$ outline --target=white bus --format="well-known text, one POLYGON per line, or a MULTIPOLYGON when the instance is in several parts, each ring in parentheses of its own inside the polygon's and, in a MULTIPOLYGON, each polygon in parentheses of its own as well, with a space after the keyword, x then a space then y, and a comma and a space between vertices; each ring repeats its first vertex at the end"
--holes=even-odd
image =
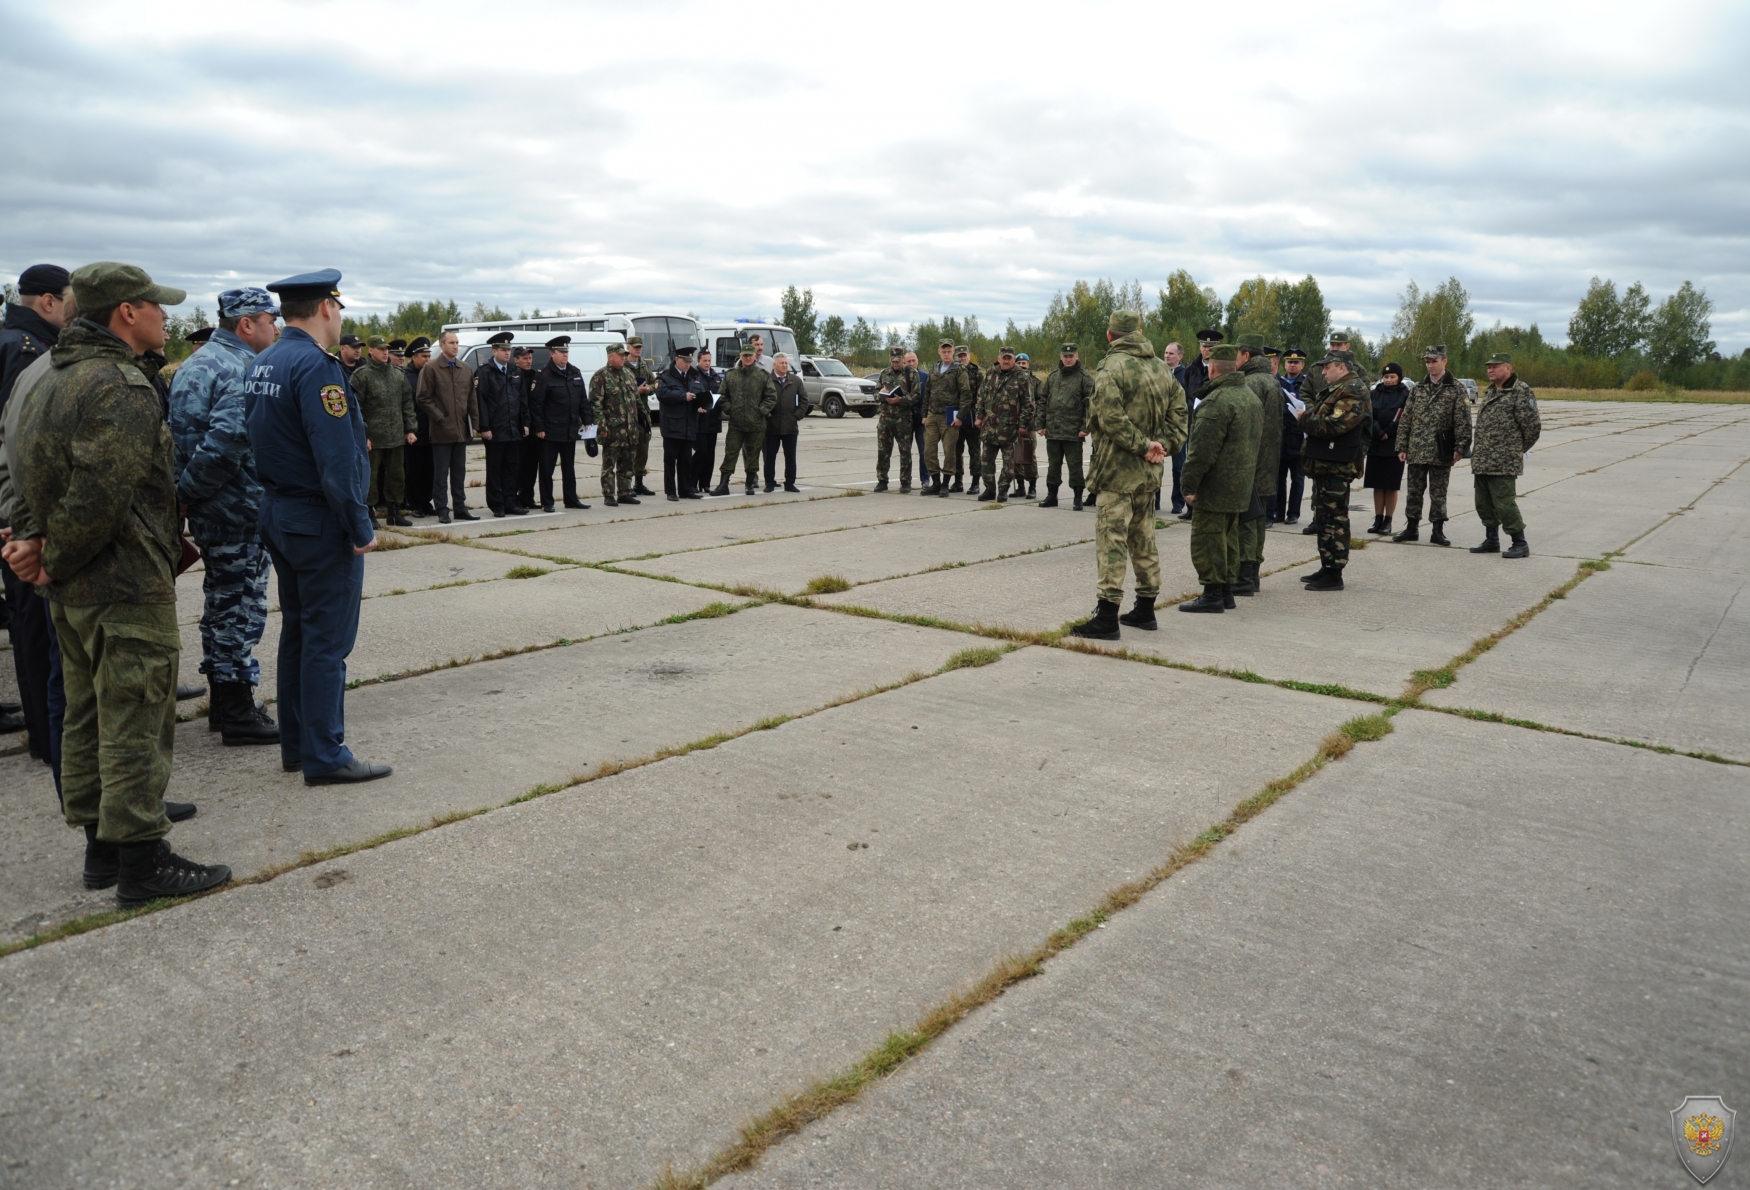
POLYGON ((698 321, 687 314, 661 311, 621 311, 482 322, 450 323, 441 329, 455 332, 463 351, 482 343, 498 332, 508 330, 515 334, 515 343, 536 346, 559 334, 617 332, 623 340, 639 335, 644 340, 644 356, 657 370, 666 367, 676 346, 701 347, 703 339, 698 321))

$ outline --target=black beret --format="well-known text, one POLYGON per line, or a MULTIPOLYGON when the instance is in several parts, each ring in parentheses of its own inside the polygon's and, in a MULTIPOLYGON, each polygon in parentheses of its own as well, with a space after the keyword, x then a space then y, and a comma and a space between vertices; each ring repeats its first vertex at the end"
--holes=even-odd
POLYGON ((31 296, 50 294, 58 296, 64 292, 71 283, 70 273, 62 267, 50 264, 38 264, 29 267, 21 273, 18 283, 18 291, 21 296, 31 296))

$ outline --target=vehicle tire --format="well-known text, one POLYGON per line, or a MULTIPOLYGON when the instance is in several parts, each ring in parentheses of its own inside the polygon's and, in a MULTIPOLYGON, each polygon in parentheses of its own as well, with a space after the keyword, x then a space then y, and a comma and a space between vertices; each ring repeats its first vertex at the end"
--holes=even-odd
POLYGON ((873 417, 877 414, 878 409, 874 407, 861 407, 856 411, 864 418, 869 418, 873 417))
POLYGON ((829 394, 823 398, 822 408, 828 418, 833 419, 838 419, 845 416, 846 408, 842 397, 837 394, 829 394))

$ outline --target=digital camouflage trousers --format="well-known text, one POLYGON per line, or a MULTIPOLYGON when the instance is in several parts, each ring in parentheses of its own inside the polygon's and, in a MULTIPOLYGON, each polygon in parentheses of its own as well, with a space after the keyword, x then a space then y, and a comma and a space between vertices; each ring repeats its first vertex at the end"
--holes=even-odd
POLYGON ((890 456, 897 445, 900 463, 901 486, 910 486, 912 473, 912 425, 908 410, 904 418, 880 416, 877 428, 877 461, 876 472, 878 480, 888 480, 890 456))
POLYGON ((1161 585, 1161 571, 1155 532, 1154 490, 1132 493, 1100 492, 1096 502, 1096 554, 1098 569, 1098 599, 1110 602, 1121 602, 1127 565, 1134 568, 1136 579, 1135 594, 1151 598, 1158 596, 1161 585))
POLYGON ((1321 475, 1308 478, 1311 489, 1310 501, 1317 527, 1317 541, 1321 562, 1325 568, 1341 569, 1346 565, 1350 550, 1351 530, 1349 518, 1350 477, 1321 475))
POLYGON ((1448 520, 1447 501, 1451 467, 1408 464, 1404 514, 1410 522, 1422 519, 1424 486, 1427 492, 1430 521, 1438 523, 1448 520))
POLYGON ((260 669, 253 652, 263 636, 266 622, 266 588, 271 563, 266 548, 259 542, 214 542, 196 538, 204 563, 204 608, 200 624, 203 658, 199 668, 213 682, 238 682, 259 685, 260 669))
POLYGON ((1240 556, 1241 514, 1206 511, 1193 504, 1190 539, 1190 555, 1200 583, 1205 586, 1237 583, 1240 556))

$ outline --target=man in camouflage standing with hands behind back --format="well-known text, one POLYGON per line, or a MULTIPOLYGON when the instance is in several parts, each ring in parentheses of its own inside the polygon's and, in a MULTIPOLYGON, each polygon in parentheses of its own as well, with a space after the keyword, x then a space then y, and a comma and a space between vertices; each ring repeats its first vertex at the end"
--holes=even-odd
POLYGON ((1161 574, 1154 524, 1154 500, 1162 485, 1165 461, 1186 442, 1186 395, 1141 331, 1142 317, 1137 311, 1121 310, 1110 315, 1106 337, 1110 346, 1095 375, 1095 393, 1089 418, 1094 440, 1088 485, 1096 491, 1096 556, 1098 568, 1098 602, 1093 618, 1072 628, 1073 635, 1111 641, 1120 637, 1119 623, 1150 630, 1158 627, 1153 606, 1160 590, 1161 574), (1118 616, 1127 560, 1136 573, 1136 604, 1124 617, 1118 616))
POLYGON ((1407 464, 1406 526, 1391 539, 1396 542, 1418 542, 1419 524, 1423 509, 1424 488, 1428 498, 1432 545, 1450 546, 1442 528, 1448 518, 1447 499, 1451 467, 1470 450, 1471 426, 1466 390, 1448 370, 1446 346, 1435 344, 1425 349, 1424 362, 1429 377, 1410 392, 1398 427, 1399 459, 1407 464))
POLYGON ((1016 353, 1012 347, 1004 346, 999 351, 998 364, 986 374, 978 399, 975 424, 979 431, 982 450, 982 476, 985 488, 985 498, 1005 502, 1009 499, 1014 440, 1025 424, 1031 402, 1031 373, 1016 363, 1016 353))
POLYGON ((1359 373, 1351 351, 1334 347, 1319 364, 1326 387, 1308 401, 1298 420, 1307 437, 1303 447, 1304 469, 1309 481, 1321 570, 1303 579, 1308 591, 1342 590, 1350 546, 1348 503, 1351 482, 1359 475, 1367 447, 1367 429, 1371 424, 1371 399, 1364 376, 1359 373))
POLYGON ((597 436, 600 453, 600 474, 603 504, 616 508, 621 502, 640 503, 633 494, 636 477, 638 434, 637 409, 644 399, 638 395, 636 377, 626 365, 627 349, 616 342, 606 349, 607 363, 592 375, 588 388, 589 401, 597 417, 597 436))
POLYGON ((1533 389, 1515 375, 1510 354, 1496 353, 1485 364, 1491 387, 1479 398, 1471 460, 1476 510, 1486 532, 1484 541, 1471 549, 1472 553, 1499 552, 1498 526, 1508 529, 1513 545, 1501 555, 1507 559, 1526 558, 1530 553, 1524 532, 1525 524, 1517 506, 1516 479, 1523 473, 1525 456, 1541 436, 1541 421, 1533 389))

